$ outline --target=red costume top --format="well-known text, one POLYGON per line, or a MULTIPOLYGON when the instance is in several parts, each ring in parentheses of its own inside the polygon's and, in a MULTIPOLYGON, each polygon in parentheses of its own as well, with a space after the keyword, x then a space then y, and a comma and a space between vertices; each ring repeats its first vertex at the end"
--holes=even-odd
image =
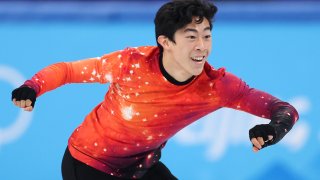
MULTIPOLYGON (((213 68, 206 62, 204 70, 201 74, 190 79, 185 83, 175 83, 173 78, 164 71, 158 47, 146 46, 147 47, 129 48, 99 57, 74 62, 58 63, 47 67, 42 70, 26 83, 33 87, 36 91, 38 96, 46 92, 68 83, 90 83, 94 82, 111 83, 103 101, 94 108, 86 117, 82 124, 71 135, 68 146, 73 157, 99 170, 118 177, 139 178, 160 158, 160 152, 167 140, 183 128, 202 117, 222 107, 228 107, 247 112, 261 117, 270 119, 272 110, 281 106, 287 106, 288 104, 264 92, 249 87, 239 78, 221 69, 217 70, 213 68)), ((295 111, 292 115, 296 122, 298 115, 295 111)))

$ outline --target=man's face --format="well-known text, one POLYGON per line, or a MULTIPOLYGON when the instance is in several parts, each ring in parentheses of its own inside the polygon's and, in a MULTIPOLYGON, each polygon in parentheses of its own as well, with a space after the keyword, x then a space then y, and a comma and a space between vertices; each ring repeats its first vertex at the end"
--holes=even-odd
POLYGON ((176 31, 174 37, 175 43, 171 42, 170 50, 172 67, 175 67, 175 70, 179 72, 180 75, 183 75, 183 77, 189 78, 194 75, 199 75, 202 71, 204 66, 205 60, 206 62, 209 54, 210 54, 212 45, 211 32, 209 22, 205 17, 202 22, 203 23, 198 24, 194 21, 198 18, 194 17, 192 22, 184 27, 176 31))

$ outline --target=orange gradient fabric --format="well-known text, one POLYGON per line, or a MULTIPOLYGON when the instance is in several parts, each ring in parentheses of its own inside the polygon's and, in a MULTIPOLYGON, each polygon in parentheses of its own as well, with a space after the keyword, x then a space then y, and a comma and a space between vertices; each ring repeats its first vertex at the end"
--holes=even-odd
MULTIPOLYGON (((222 107, 226 107, 244 111, 265 118, 270 118, 271 111, 276 107, 289 105, 264 92, 249 87, 238 77, 221 69, 217 70, 213 68, 207 63, 203 72, 186 85, 175 85, 167 80, 160 69, 159 51, 157 47, 149 46, 130 48, 105 55, 101 57, 72 62, 58 63, 47 67, 40 71, 29 81, 36 86, 38 96, 67 83, 111 83, 103 101, 94 108, 85 118, 82 124, 76 128, 69 140, 69 149, 73 157, 99 170, 118 177, 137 178, 143 176, 147 169, 159 161, 162 149, 167 140, 183 128, 202 117, 222 107)), ((292 113, 296 118, 298 114, 292 113)))

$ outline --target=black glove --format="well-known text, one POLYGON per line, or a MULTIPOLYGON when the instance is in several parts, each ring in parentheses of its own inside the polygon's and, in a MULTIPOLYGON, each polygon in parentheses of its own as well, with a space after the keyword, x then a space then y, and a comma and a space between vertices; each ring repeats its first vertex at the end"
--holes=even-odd
POLYGON ((27 99, 31 100, 32 103, 31 106, 34 107, 36 100, 36 94, 35 90, 27 86, 22 86, 18 88, 16 88, 16 89, 12 91, 12 96, 11 100, 15 99, 17 101, 23 100, 27 100, 27 99))
POLYGON ((275 129, 272 125, 268 124, 260 124, 262 125, 257 125, 251 129, 249 131, 249 135, 250 141, 253 137, 254 138, 262 137, 264 142, 265 142, 262 148, 267 147, 267 146, 275 144, 274 139, 276 139, 276 134, 275 129), (268 136, 270 136, 270 135, 274 137, 270 140, 269 140, 268 136))

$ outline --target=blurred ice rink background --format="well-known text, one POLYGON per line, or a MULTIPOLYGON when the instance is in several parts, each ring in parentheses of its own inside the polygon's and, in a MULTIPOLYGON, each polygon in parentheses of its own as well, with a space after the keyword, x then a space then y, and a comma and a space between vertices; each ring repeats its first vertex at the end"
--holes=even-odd
MULTIPOLYGON (((214 22, 213 33, 213 51, 209 60, 214 67, 223 67, 242 78, 252 87, 263 90, 293 104, 300 112, 300 120, 289 134, 278 145, 267 148, 258 153, 252 153, 247 131, 256 124, 268 121, 243 113, 228 109, 220 110, 203 118, 197 122, 181 131, 169 141, 163 152, 162 160, 180 180, 214 180, 218 179, 255 180, 273 179, 320 180, 320 130, 318 117, 320 101, 319 91, 320 41, 320 1, 287 0, 239 1, 216 1, 219 11, 214 22)), ((73 84, 61 87, 40 97, 32 113, 23 112, 13 106, 10 100, 12 90, 43 67, 56 62, 77 60, 98 56, 127 47, 146 45, 156 45, 154 31, 153 19, 157 10, 165 1, 154 0, 136 1, 66 1, 60 0, 42 1, 38 0, 10 1, 0 0, 0 100, 0 180, 61 180, 60 166, 62 157, 67 144, 68 137, 95 105, 102 100, 109 85, 91 84, 73 84)))

